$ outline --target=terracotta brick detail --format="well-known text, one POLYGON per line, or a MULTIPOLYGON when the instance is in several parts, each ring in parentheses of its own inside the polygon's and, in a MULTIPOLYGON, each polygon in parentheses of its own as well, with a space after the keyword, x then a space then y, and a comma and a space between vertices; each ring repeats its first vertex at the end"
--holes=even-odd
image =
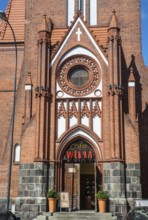
MULTIPOLYGON (((21 151, 19 163, 13 163, 12 168, 11 197, 15 198, 27 196, 27 191, 21 181, 27 181, 28 188, 31 180, 29 174, 23 166, 33 166, 38 163, 46 164, 49 174, 44 185, 44 172, 41 178, 37 178, 37 181, 42 181, 40 188, 47 187, 41 194, 46 193, 48 186, 55 186, 58 190, 62 190, 63 176, 62 170, 63 166, 62 156, 66 146, 80 137, 92 145, 97 159, 96 164, 102 175, 102 182, 106 188, 110 190, 113 199, 122 196, 124 202, 129 198, 141 197, 141 189, 144 197, 148 197, 148 174, 147 169, 148 161, 148 68, 144 66, 141 49, 141 41, 140 0, 121 0, 115 1, 97 0, 97 26, 90 26, 89 7, 88 0, 86 6, 86 22, 80 14, 75 14, 71 27, 67 25, 67 0, 10 0, 6 12, 8 18, 16 35, 18 52, 17 87, 14 138, 13 146, 20 143, 21 151), (81 95, 75 95, 80 88, 74 89, 65 93, 67 86, 60 73, 62 65, 67 62, 73 67, 70 61, 78 57, 89 57, 93 62, 87 64, 75 62, 76 66, 83 66, 92 65, 89 71, 95 72, 97 66, 96 85, 90 84, 91 89, 85 84, 86 92, 81 95), (113 173, 117 175, 119 190, 116 194, 115 183, 111 186, 107 181, 117 179, 113 173), (79 29, 82 33, 79 40, 76 33, 79 29), (101 139, 97 133, 99 125, 101 129, 101 139), (63 132, 61 136, 57 137, 59 127, 63 132), (97 117, 99 122, 95 123, 97 132, 93 125, 97 117), (138 177, 136 187, 132 182, 138 177), (61 117, 63 121, 59 126, 58 121, 61 117), (69 126, 73 117, 74 124, 69 126), (105 167, 103 172, 98 166, 105 167), (125 189, 129 189, 129 193, 125 193, 125 189), (127 178, 129 182, 122 182, 127 178), (24 179, 21 175, 26 175, 24 179), (127 175, 131 172, 131 176, 127 175)), ((6 22, 1 22, 0 27, 0 197, 4 199, 7 193, 8 170, 10 146, 10 135, 12 118, 13 89, 15 61, 15 53, 12 34, 6 22)), ((69 83, 68 73, 65 82, 69 83)), ((18 206, 18 213, 22 207, 18 206)), ((43 204, 45 210, 45 197, 43 204)), ((113 200, 112 206, 116 205, 113 200)), ((35 205, 35 210, 39 209, 35 205)))

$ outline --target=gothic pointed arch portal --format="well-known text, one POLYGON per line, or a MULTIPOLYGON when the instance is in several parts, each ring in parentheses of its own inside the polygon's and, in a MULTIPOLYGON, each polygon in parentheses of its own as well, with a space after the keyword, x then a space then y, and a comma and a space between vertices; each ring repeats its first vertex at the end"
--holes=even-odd
POLYGON ((96 157, 97 159, 96 153, 90 142, 88 140, 81 137, 77 137, 65 145, 67 146, 64 147, 60 157, 62 168, 61 175, 61 191, 69 192, 70 198, 70 209, 73 210, 96 210, 96 202, 95 195, 97 190, 97 186, 101 184, 102 180, 101 169, 100 171, 96 165, 96 157))

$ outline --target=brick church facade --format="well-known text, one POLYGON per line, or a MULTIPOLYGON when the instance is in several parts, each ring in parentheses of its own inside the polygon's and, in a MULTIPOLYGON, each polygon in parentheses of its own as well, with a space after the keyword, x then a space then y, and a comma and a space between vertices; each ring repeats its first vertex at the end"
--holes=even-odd
MULTIPOLYGON (((14 30, 16 36, 18 56, 17 75, 17 86, 15 104, 15 120, 12 161, 11 192, 11 204, 16 213, 26 219, 33 217, 46 210, 47 202, 46 196, 48 189, 55 187, 58 192, 70 192, 70 206, 72 210, 96 210, 96 205, 95 195, 101 184, 110 195, 109 211, 114 213, 121 212, 121 215, 127 211, 127 207, 132 205, 134 198, 148 198, 148 174, 147 170, 148 164, 148 69, 144 66, 141 49, 141 29, 140 0, 110 0, 58 0, 54 1, 48 0, 27 0, 9 0, 6 12, 7 17, 14 30)), ((12 125, 13 85, 14 81, 13 74, 15 66, 15 52, 13 36, 8 25, 3 20, 0 25, 0 160, 0 207, 4 209, 7 192, 11 126, 12 125)))

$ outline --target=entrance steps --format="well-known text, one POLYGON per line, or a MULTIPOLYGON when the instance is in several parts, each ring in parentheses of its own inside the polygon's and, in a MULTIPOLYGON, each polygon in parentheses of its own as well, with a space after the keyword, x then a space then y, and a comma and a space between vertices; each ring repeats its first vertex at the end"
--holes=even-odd
POLYGON ((117 220, 117 217, 116 216, 112 216, 112 214, 110 213, 104 213, 83 211, 79 211, 77 212, 60 212, 54 213, 52 216, 50 213, 46 212, 43 213, 43 215, 39 215, 36 219, 33 220, 117 220))

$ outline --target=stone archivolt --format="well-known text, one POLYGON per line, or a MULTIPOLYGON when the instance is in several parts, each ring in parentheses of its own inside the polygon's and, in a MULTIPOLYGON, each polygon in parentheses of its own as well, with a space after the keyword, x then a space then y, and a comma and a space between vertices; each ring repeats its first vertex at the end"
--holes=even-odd
POLYGON ((99 69, 95 61, 87 57, 83 56, 76 56, 78 57, 74 57, 64 62, 65 63, 61 66, 58 77, 58 81, 59 85, 64 92, 72 96, 85 96, 89 94, 97 88, 100 82, 100 78, 101 78, 99 71, 99 69), (89 79, 87 83, 81 87, 73 85, 70 81, 68 75, 70 70, 75 67, 79 67, 77 66, 82 66, 88 70, 89 75, 89 79))

